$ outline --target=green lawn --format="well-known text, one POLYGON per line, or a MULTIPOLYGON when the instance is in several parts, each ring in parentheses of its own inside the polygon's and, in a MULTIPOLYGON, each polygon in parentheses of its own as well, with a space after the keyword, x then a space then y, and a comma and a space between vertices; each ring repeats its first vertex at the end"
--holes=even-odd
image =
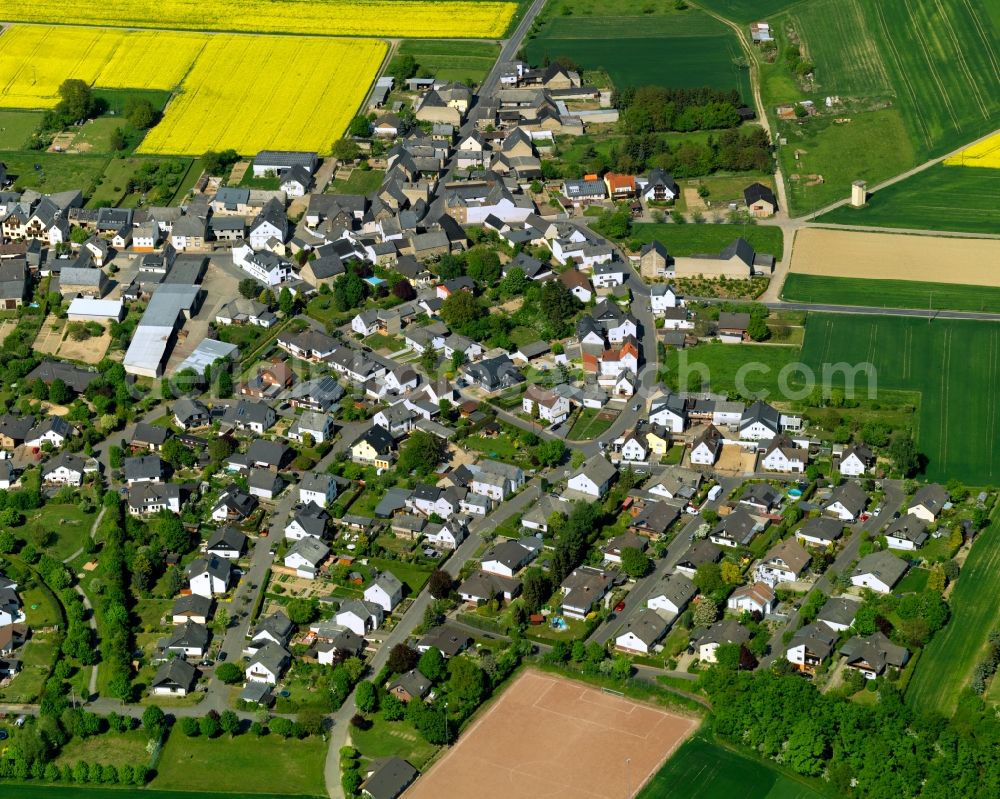
MULTIPOLYGON (((929 324, 927 320, 894 316, 868 317, 834 314, 809 314, 801 360, 820 373, 824 364, 872 364, 877 376, 877 390, 916 391, 922 393, 916 420, 919 431, 916 448, 928 459, 926 479, 943 481, 954 478, 978 485, 996 482, 1000 472, 998 415, 1000 406, 1000 323, 939 319, 929 324), (977 424, 969 424, 970 419, 980 420, 977 424)), ((866 397, 868 387, 865 375, 859 375, 857 393, 866 397)))
POLYGON ((818 783, 806 782, 781 772, 776 765, 757 760, 715 743, 705 733, 699 733, 684 743, 654 776, 638 795, 639 799, 730 799, 735 796, 744 799, 818 799, 827 795, 818 783))
POLYGON ((24 149, 32 135, 41 123, 43 112, 10 110, 4 109, 0 111, 0 151, 14 151, 24 149))
POLYGON ((365 344, 374 350, 386 349, 392 352, 397 352, 405 348, 405 345, 401 339, 395 336, 388 336, 380 333, 376 333, 365 339, 365 344))
MULTIPOLYGON (((780 398, 779 375, 784 367, 799 361, 799 348, 792 347, 752 344, 726 344, 714 342, 701 345, 689 350, 673 350, 669 352, 663 364, 668 384, 678 389, 691 387, 692 391, 697 383, 708 383, 713 391, 737 392, 742 394, 766 391, 780 398), (742 368, 744 377, 740 382, 736 380, 742 368), (754 368, 744 368, 753 363, 754 368)), ((801 386, 802 374, 790 375, 789 382, 792 387, 801 386)))
POLYGON ((44 531, 50 531, 56 534, 56 541, 46 548, 46 552, 59 560, 63 560, 83 546, 90 533, 91 528, 96 517, 96 513, 84 513, 76 503, 50 503, 28 515, 26 523, 21 532, 22 537, 30 541, 37 535, 44 531))
POLYGON ((613 424, 613 420, 597 419, 600 410, 591 408, 582 408, 567 436, 571 440, 592 440, 597 438, 602 434, 613 424))
POLYGON ((719 252, 739 237, 746 239, 758 252, 773 254, 779 261, 783 254, 783 233, 780 227, 766 225, 694 224, 654 223, 640 223, 633 226, 631 239, 642 244, 657 240, 666 246, 671 255, 678 257, 695 254, 719 252))
POLYGON ((516 465, 523 466, 527 458, 524 450, 520 448, 519 443, 509 436, 501 434, 494 438, 487 438, 480 436, 470 436, 465 439, 462 446, 467 449, 471 449, 479 452, 491 459, 516 465))
POLYGON ((540 65, 547 58, 568 57, 583 69, 607 73, 616 87, 654 85, 677 87, 709 86, 720 89, 737 89, 746 100, 750 97, 749 72, 738 64, 742 51, 734 33, 721 22, 695 8, 679 11, 666 4, 638 7, 609 0, 584 5, 573 3, 549 4, 537 35, 527 41, 526 52, 529 63, 540 65))
POLYGON ((382 571, 388 571, 393 574, 407 586, 409 596, 416 596, 427 581, 434 567, 429 565, 422 565, 394 560, 379 558, 369 558, 368 564, 382 571))
POLYGON ((50 633, 37 633, 31 637, 22 650, 22 671, 13 678, 8 686, 0 690, 0 701, 16 703, 32 703, 37 701, 41 694, 43 686, 49 675, 58 654, 58 648, 50 633))
POLYGON ((491 42, 440 40, 404 40, 399 46, 388 70, 390 72, 400 56, 412 55, 419 69, 438 79, 479 84, 484 80, 499 55, 500 46, 491 42))
POLYGON ((337 194, 347 194, 368 195, 378 190, 381 185, 385 175, 384 170, 371 170, 354 169, 347 180, 331 180, 326 189, 326 193, 337 194))
POLYGON ((984 233, 994 233, 1000 230, 1000 169, 938 165, 871 194, 866 206, 859 208, 846 205, 820 216, 816 220, 826 223, 984 233))
POLYGON ((350 734, 350 743, 365 757, 371 759, 394 756, 404 759, 419 770, 432 758, 439 748, 426 742, 407 721, 388 722, 377 717, 371 729, 364 731, 352 727, 350 734))
POLYGON ((122 117, 125 111, 125 107, 129 99, 133 97, 148 100, 157 111, 162 111, 170 98, 171 92, 162 90, 144 89, 119 89, 95 88, 92 95, 97 99, 103 100, 107 105, 107 113, 122 117))
POLYGON ((109 159, 106 154, 74 154, 19 151, 4 154, 3 158, 9 177, 16 177, 14 184, 15 190, 32 189, 48 193, 77 189, 82 190, 86 194, 91 185, 95 183, 104 171, 109 159), (35 165, 42 167, 36 170, 35 165))
POLYGON ((923 652, 906 694, 906 702, 918 711, 935 711, 950 717, 955 710, 960 693, 969 680, 982 652, 989 634, 1000 622, 1000 604, 994 600, 1000 591, 1000 518, 995 510, 992 524, 982 532, 972 548, 950 597, 951 618, 945 628, 937 633, 923 652))
POLYGON ((137 170, 144 164, 153 161, 159 162, 171 160, 181 160, 189 167, 191 163, 190 159, 170 159, 160 158, 152 159, 141 156, 131 156, 110 159, 99 184, 94 191, 88 203, 88 207, 95 208, 107 205, 135 205, 141 197, 140 193, 128 193, 128 184, 137 170))
POLYGON ((861 179, 873 184, 903 172, 917 161, 917 157, 900 113, 896 108, 850 113, 850 124, 836 124, 831 116, 812 117, 803 123, 779 123, 779 132, 789 142, 778 149, 779 161, 786 178, 786 189, 793 216, 816 210, 850 195, 851 182, 861 179))
POLYGON ((1000 287, 992 287, 894 280, 830 277, 789 273, 782 289, 782 298, 789 301, 862 306, 969 311, 992 311, 1000 306, 1000 287))
POLYGON ((895 592, 900 593, 920 593, 926 589, 928 580, 930 575, 930 570, 923 568, 911 568, 895 587, 895 592))
POLYGON ((147 765, 150 757, 146 750, 148 736, 141 728, 125 733, 109 733, 87 738, 73 738, 60 752, 55 762, 61 767, 66 764, 73 765, 79 761, 104 765, 108 764, 118 766, 126 764, 133 765, 147 765))
POLYGON ((226 734, 215 739, 189 738, 175 730, 163 749, 157 769, 157 776, 150 786, 156 789, 201 792, 206 786, 231 785, 234 793, 243 796, 265 794, 325 796, 324 767, 327 745, 320 737, 310 737, 304 740, 285 740, 273 734, 261 739, 246 733, 231 740, 226 734), (220 779, 220 774, 229 775, 230 779, 220 779))

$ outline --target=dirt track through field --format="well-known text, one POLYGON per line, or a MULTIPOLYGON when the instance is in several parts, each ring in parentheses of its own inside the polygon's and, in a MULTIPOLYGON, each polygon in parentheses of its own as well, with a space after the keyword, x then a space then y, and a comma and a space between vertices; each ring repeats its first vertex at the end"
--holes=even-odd
POLYGON ((608 797, 633 796, 671 754, 698 727, 698 721, 645 705, 563 678, 528 670, 503 692, 500 698, 460 736, 456 745, 405 793, 406 799, 439 799, 443 797, 475 797, 479 799, 509 799, 526 796, 548 799, 604 799, 608 797))
POLYGON ((790 272, 831 277, 904 280, 969 285, 1000 286, 1000 240, 898 234, 866 233, 815 228, 805 228, 797 232, 790 272))

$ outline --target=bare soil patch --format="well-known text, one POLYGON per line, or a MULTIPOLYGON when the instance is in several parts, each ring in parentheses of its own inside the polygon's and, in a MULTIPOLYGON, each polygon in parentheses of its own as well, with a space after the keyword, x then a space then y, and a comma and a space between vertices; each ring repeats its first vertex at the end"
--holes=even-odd
POLYGON ((634 795, 659 767, 698 726, 699 721, 638 703, 568 679, 527 671, 514 681, 490 708, 462 734, 456 745, 406 792, 407 799, 437 799, 441 797, 476 797, 480 799, 510 799, 514 797, 545 797, 549 799, 576 799, 634 795))
POLYGON ((64 323, 52 315, 47 316, 36 337, 33 347, 34 351, 45 354, 54 355, 58 352, 64 333, 64 323))
POLYGON ((796 234, 791 266, 791 272, 823 276, 874 279, 889 279, 970 285, 1000 286, 1000 240, 900 234, 870 233, 812 228, 804 228, 796 234))
POLYGON ((112 338, 109 332, 105 331, 102 335, 93 337, 80 341, 76 341, 67 336, 59 348, 58 356, 88 364, 97 364, 103 357, 111 343, 112 338))

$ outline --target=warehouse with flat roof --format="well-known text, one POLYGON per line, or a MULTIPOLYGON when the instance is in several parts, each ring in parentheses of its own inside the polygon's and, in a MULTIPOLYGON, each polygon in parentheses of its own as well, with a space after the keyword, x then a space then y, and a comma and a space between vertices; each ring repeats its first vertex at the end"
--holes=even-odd
POLYGON ((134 333, 123 362, 126 373, 155 378, 162 375, 163 367, 176 340, 176 333, 185 321, 197 313, 201 298, 201 289, 198 285, 161 284, 156 289, 134 333))

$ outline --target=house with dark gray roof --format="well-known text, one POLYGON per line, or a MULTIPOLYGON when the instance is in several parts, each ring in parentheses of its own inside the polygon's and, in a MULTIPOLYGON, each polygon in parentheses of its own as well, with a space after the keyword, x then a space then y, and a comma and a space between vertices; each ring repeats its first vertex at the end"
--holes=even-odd
POLYGON ((406 761, 395 756, 374 760, 370 764, 366 774, 366 778, 360 787, 362 794, 370 799, 397 799, 419 775, 418 771, 406 761))
POLYGON ((902 668, 910 658, 908 650, 891 642, 881 631, 866 637, 856 636, 848 640, 840 649, 840 654, 845 658, 845 666, 859 670, 867 679, 874 679, 884 673, 887 667, 902 668))
POLYGON ((180 658, 174 658, 162 664, 157 671, 150 684, 150 693, 155 696, 185 696, 193 690, 197 679, 197 671, 193 665, 180 658))
POLYGON ((631 652, 636 652, 647 655, 665 635, 669 627, 669 623, 655 611, 648 608, 643 608, 631 616, 623 629, 619 631, 615 639, 616 648, 631 652))

